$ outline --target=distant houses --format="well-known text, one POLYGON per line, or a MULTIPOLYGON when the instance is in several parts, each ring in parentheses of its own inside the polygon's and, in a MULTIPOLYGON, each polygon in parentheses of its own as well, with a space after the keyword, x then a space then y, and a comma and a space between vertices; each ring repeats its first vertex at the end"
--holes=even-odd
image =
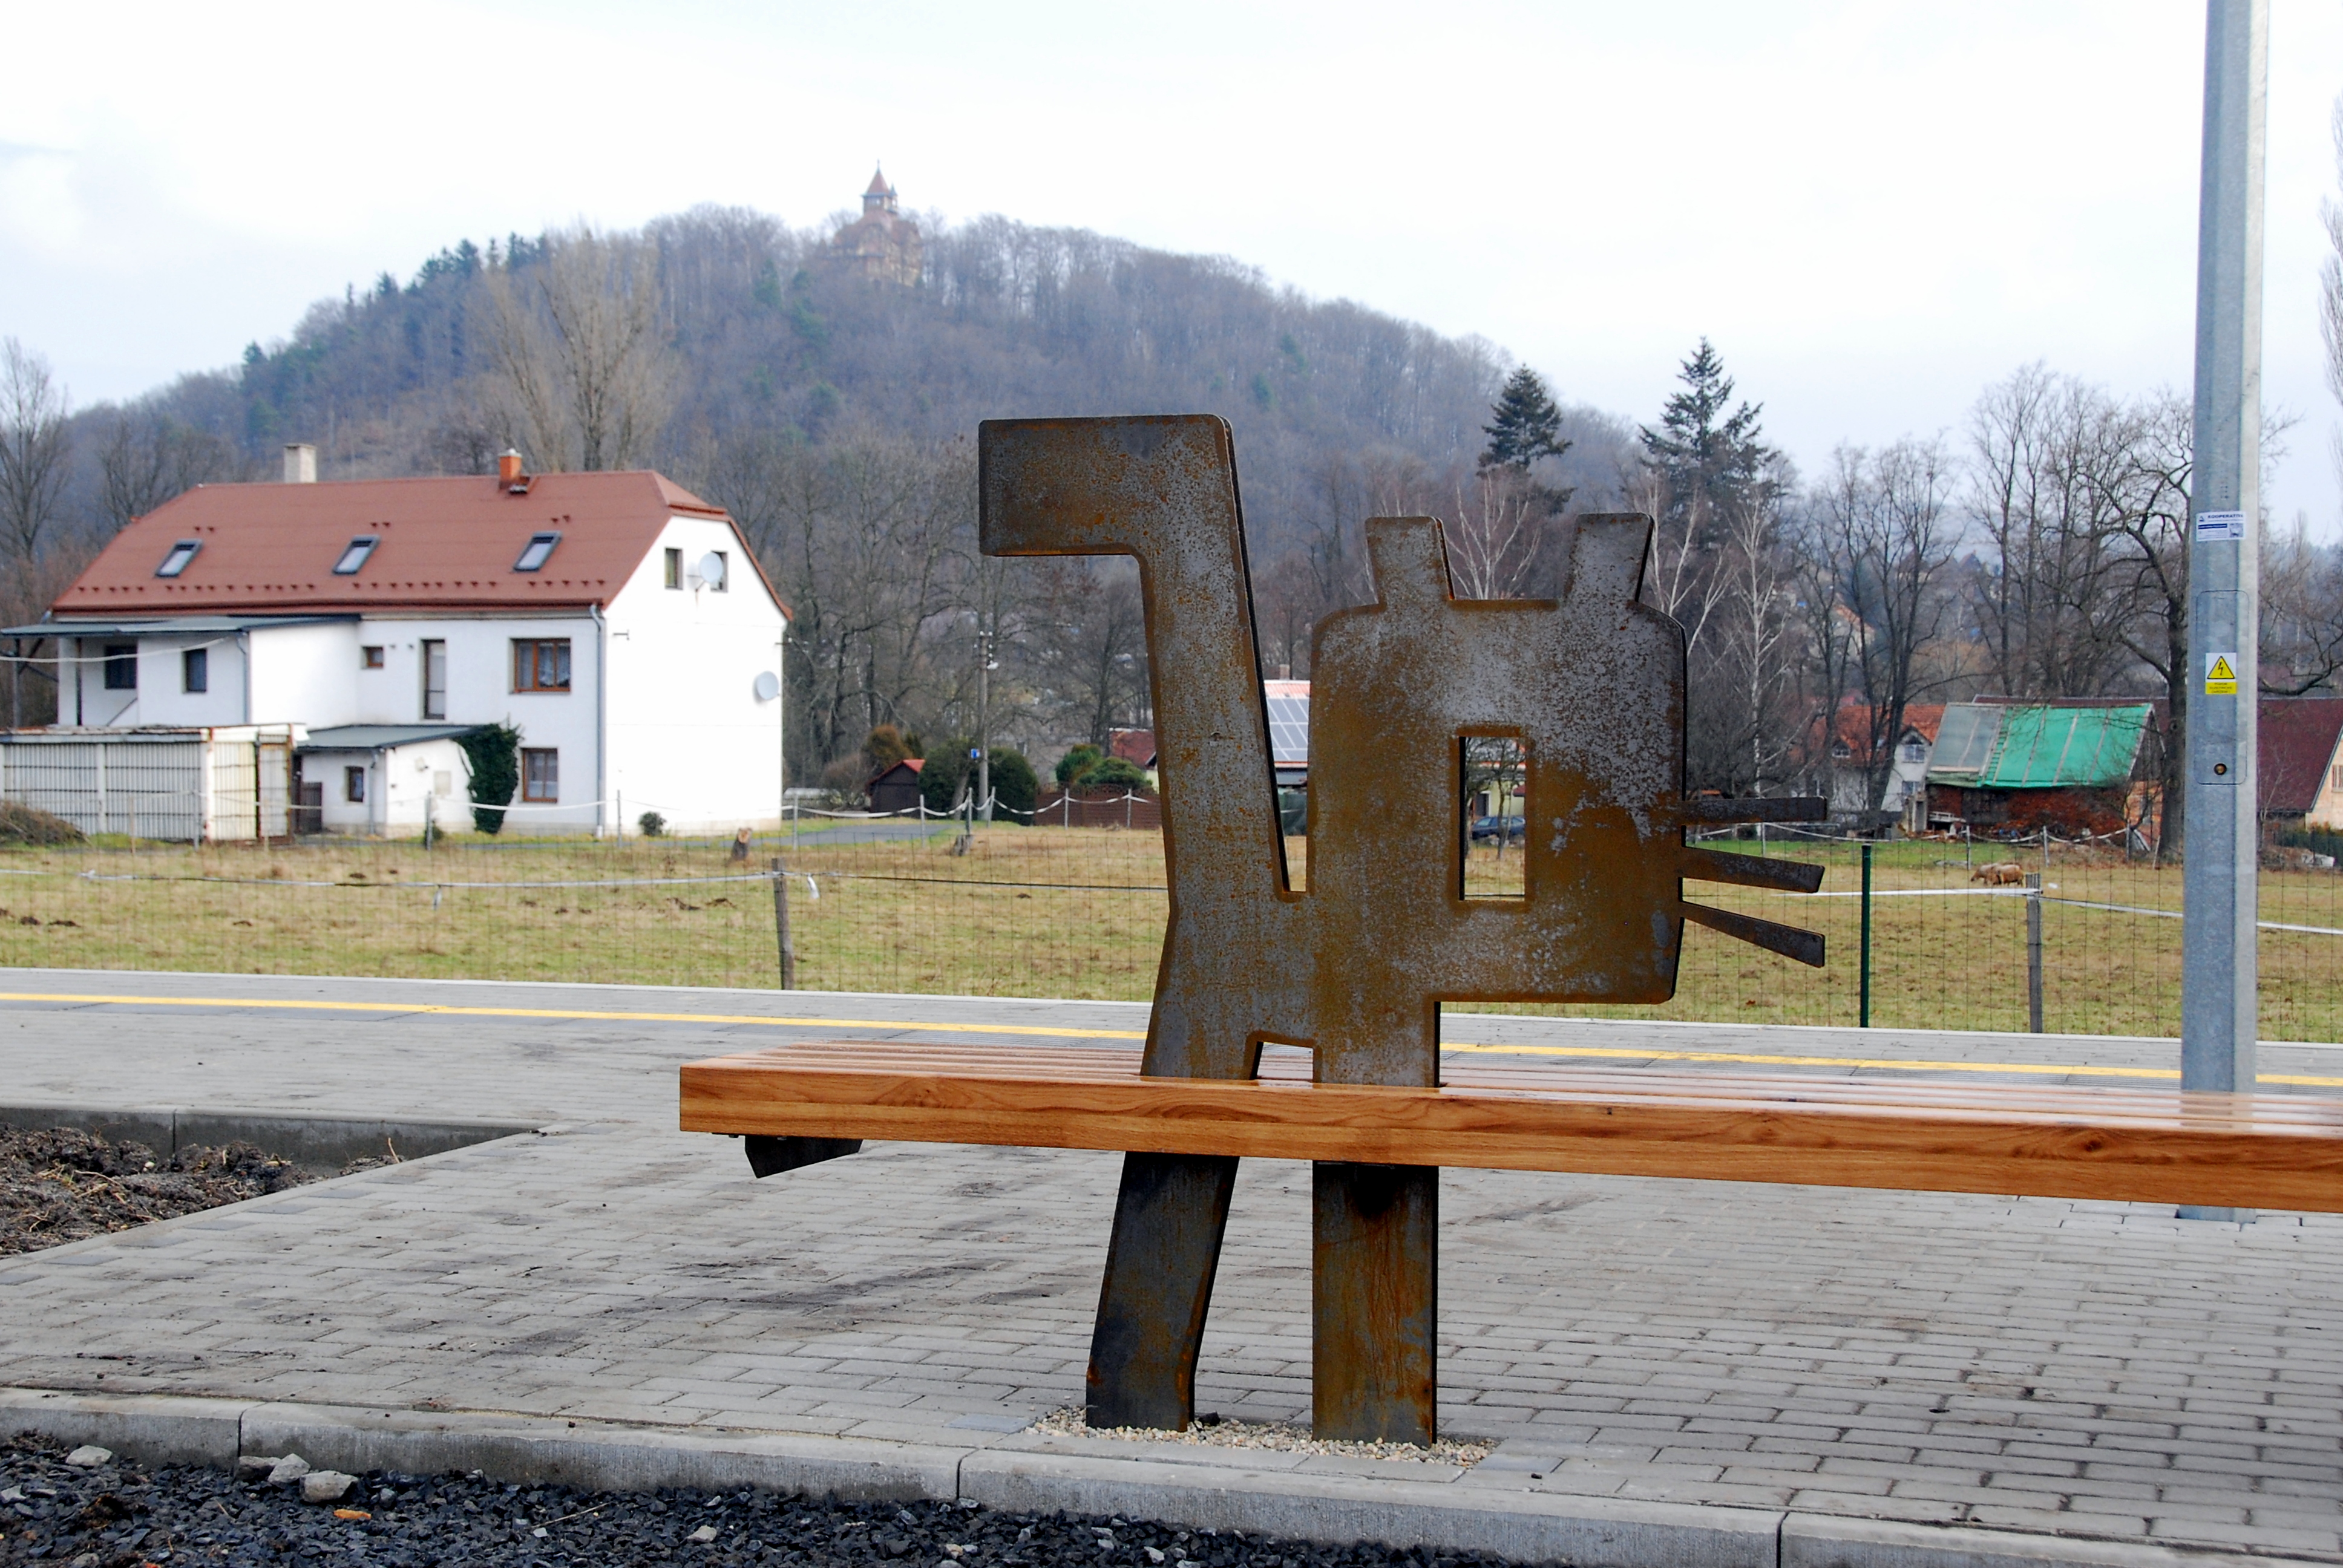
POLYGON ((532 474, 509 452, 497 475, 317 483, 312 449, 288 447, 286 483, 198 486, 129 525, 37 622, 2 629, 19 656, 55 662, 62 723, 0 739, 0 794, 49 809, 88 830, 203 839, 270 838, 307 829, 377 835, 470 822, 465 736, 502 724, 520 732, 511 826, 534 831, 608 833, 654 809, 675 829, 725 830, 779 819, 782 766, 779 660, 788 615, 727 513, 650 471, 532 474))

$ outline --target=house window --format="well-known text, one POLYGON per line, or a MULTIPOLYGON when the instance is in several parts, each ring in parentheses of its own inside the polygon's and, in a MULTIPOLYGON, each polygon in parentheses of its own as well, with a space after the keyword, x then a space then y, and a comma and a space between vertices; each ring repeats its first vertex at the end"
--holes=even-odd
POLYGON ((137 688, 136 644, 109 644, 104 646, 104 686, 106 689, 135 691, 137 688))
POLYGON ((385 648, 381 645, 366 645, 361 647, 361 668, 365 669, 381 669, 386 667, 385 648))
POLYGON ((533 535, 517 560, 514 570, 532 573, 541 568, 549 558, 561 537, 558 532, 540 532, 533 535))
POLYGON ((683 550, 679 548, 669 548, 664 550, 664 586, 667 589, 680 590, 683 587, 683 550))
POLYGON ((156 569, 156 576, 162 578, 176 578, 181 575, 201 548, 201 540, 182 539, 175 542, 156 569))
POLYGON ((352 538, 332 569, 334 575, 355 576, 365 564, 378 541, 378 536, 360 536, 352 538))
POLYGON ((208 649, 201 648, 184 649, 183 656, 183 691, 189 693, 206 693, 208 689, 208 649))
POLYGON ((345 768, 345 800, 351 803, 365 803, 367 797, 367 769, 362 766, 349 766, 345 768))
POLYGON ((552 804, 558 802, 558 749, 522 749, 523 802, 552 804))
POLYGON ((445 641, 441 639, 426 639, 421 642, 421 660, 423 683, 421 717, 427 720, 444 720, 447 716, 447 653, 445 641))
POLYGON ((570 639, 565 638, 550 639, 515 639, 513 643, 513 689, 517 692, 568 692, 571 687, 570 639))
POLYGON ((717 571, 707 586, 714 592, 729 592, 729 575, 728 552, 711 552, 718 565, 717 571))

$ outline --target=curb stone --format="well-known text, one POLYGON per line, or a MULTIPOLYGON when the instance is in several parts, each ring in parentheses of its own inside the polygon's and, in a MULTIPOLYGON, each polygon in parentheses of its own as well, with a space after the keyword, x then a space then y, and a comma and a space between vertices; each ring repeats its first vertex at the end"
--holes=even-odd
MULTIPOLYGON (((2204 1568, 2237 1560, 2229 1553, 2184 1550, 2146 1543, 2032 1535, 1989 1530, 1918 1525, 1902 1522, 1794 1514, 1784 1524, 1779 1568, 2204 1568)), ((2301 1560, 2253 1555, 2256 1562, 2297 1562, 2301 1560)))
POLYGON ((2307 1563, 2314 1559, 1753 1509, 1460 1487, 1444 1482, 1315 1473, 1251 1466, 1235 1458, 1201 1462, 1035 1452, 1012 1446, 947 1446, 800 1433, 689 1430, 488 1412, 382 1410, 167 1395, 106 1395, 0 1386, 0 1436, 29 1432, 65 1444, 94 1444, 142 1462, 204 1465, 233 1473, 240 1454, 299 1452, 317 1469, 427 1474, 475 1471, 501 1483, 548 1482, 597 1491, 758 1489, 853 1501, 967 1499, 1001 1511, 1138 1516, 1172 1523, 1340 1543, 1361 1540, 1484 1553, 1523 1563, 1568 1562, 1575 1568, 2209 1568, 2307 1563))

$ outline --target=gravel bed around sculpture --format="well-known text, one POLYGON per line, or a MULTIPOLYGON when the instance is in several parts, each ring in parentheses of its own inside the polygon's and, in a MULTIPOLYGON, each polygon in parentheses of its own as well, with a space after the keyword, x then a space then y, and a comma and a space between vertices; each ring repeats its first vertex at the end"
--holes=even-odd
POLYGON ((757 1492, 594 1493, 557 1486, 500 1484, 479 1476, 334 1475, 276 1456, 246 1459, 236 1476, 203 1467, 141 1466, 90 1447, 77 1450, 21 1435, 0 1446, 0 1565, 38 1562, 83 1568, 276 1565, 308 1560, 403 1568, 460 1564, 494 1568, 613 1568, 643 1563, 802 1564, 814 1568, 1496 1568, 1496 1558, 1361 1544, 1335 1547, 1132 1520, 997 1513, 969 1503, 837 1503, 757 1492))

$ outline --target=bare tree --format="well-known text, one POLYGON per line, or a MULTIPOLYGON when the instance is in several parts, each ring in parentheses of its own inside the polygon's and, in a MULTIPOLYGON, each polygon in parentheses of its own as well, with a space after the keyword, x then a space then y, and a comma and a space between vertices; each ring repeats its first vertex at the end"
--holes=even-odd
MULTIPOLYGON (((2332 196, 2321 201, 2321 214, 2328 242, 2328 252, 2320 268, 2320 318, 2328 384, 2332 396, 2343 402, 2343 201, 2332 196)), ((2343 97, 2338 97, 2331 114, 2331 130, 2337 156, 2338 183, 2343 183, 2343 97)), ((2339 472, 2343 472, 2343 431, 2336 432, 2331 449, 2339 472)))
POLYGON ((2266 528, 2261 538, 2259 690, 2266 695, 2298 696, 2329 685, 2343 669, 2343 549, 2309 539, 2307 516, 2298 514, 2292 530, 2281 537, 2266 528))
POLYGON ((1537 558, 1553 504, 1552 494, 1533 481, 1526 466, 1490 465, 1465 470, 1460 462, 1451 479, 1453 510, 1445 532, 1453 591, 1462 598, 1490 599, 1522 597, 1537 558))
POLYGON ((1045 563, 1035 612, 1047 634, 1024 645, 1025 672, 1046 710, 1055 714, 1065 731, 1104 748, 1113 728, 1148 723, 1150 684, 1142 601, 1134 563, 1121 558, 1078 558, 1045 563))
POLYGON ((42 357, 26 352, 16 338, 0 341, 0 535, 20 567, 38 558, 51 524, 55 521, 69 473, 68 400, 63 388, 55 384, 49 366, 42 357))
POLYGON ((1847 619, 1850 672, 1865 701, 1867 734, 1862 758, 1868 810, 1881 809, 1907 708, 1919 691, 1922 654, 1941 632, 1949 611, 1940 579, 1958 541, 1949 507, 1950 459, 1941 442, 1906 437, 1874 454, 1845 447, 1834 453, 1832 472, 1814 501, 1821 523, 1815 538, 1828 552, 1832 589, 1847 619))
POLYGON ((213 433, 197 430, 149 407, 118 409, 98 453, 97 508, 109 531, 116 531, 196 485, 234 478, 243 467, 230 444, 213 433))
POLYGON ((635 236, 609 236, 581 226, 547 237, 541 258, 526 266, 495 266, 483 274, 495 391, 500 414, 534 464, 548 470, 620 468, 645 464, 674 404, 677 375, 666 338, 656 250, 635 236))
POLYGON ((2137 580, 2125 528, 2138 474, 2137 457, 2142 412, 2071 377, 2056 376, 2038 365, 2025 367, 1981 396, 1971 419, 1971 514, 1992 551, 1986 572, 1978 579, 1972 609, 1992 676, 2007 694, 2045 697, 2097 696, 2119 685, 2136 668, 2123 636, 2125 603, 2137 580))

